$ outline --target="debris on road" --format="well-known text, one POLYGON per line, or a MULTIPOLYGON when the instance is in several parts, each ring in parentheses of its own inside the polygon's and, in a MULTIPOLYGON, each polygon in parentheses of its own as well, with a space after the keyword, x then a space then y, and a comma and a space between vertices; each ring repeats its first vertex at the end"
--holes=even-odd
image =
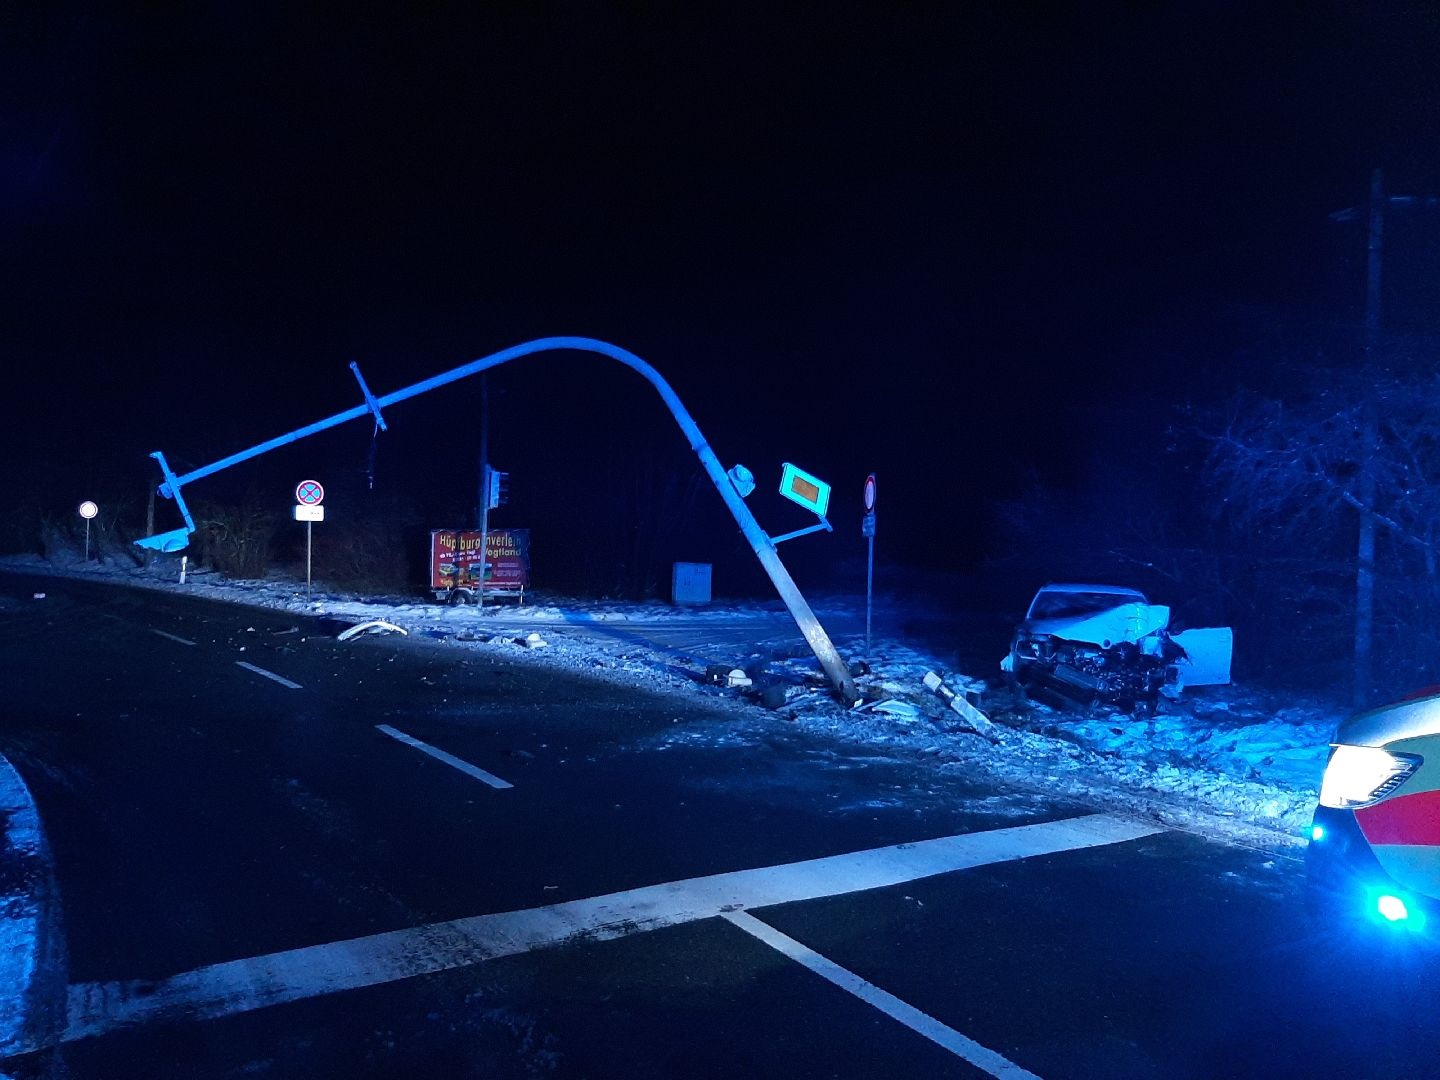
POLYGON ((395 624, 379 619, 375 619, 352 626, 338 635, 338 640, 347 641, 359 636, 375 633, 398 633, 404 636, 408 636, 408 632, 395 624))
POLYGON ((771 710, 779 709, 787 704, 787 689, 782 683, 774 682, 759 688, 758 701, 764 707, 771 710))
POLYGON ((516 644, 522 645, 527 648, 540 648, 548 646, 548 642, 537 632, 532 631, 523 637, 515 639, 516 644))
POLYGON ((885 699, 860 707, 890 716, 903 723, 912 723, 918 721, 921 715, 919 708, 912 703, 901 699, 885 699))
POLYGON ((753 686, 753 681, 743 669, 726 665, 710 665, 706 667, 705 681, 709 684, 732 688, 753 686))

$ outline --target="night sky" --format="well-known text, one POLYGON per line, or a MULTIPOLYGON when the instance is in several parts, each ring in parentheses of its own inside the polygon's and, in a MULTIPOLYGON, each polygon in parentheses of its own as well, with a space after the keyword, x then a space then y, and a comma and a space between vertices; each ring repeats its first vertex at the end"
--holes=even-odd
MULTIPOLYGON (((145 489, 154 448, 191 468, 360 402, 349 360, 381 394, 529 338, 578 333, 634 350, 672 382, 724 463, 745 462, 762 481, 751 507, 773 533, 807 523, 773 492, 785 459, 833 482, 835 535, 787 545, 798 561, 859 557, 860 486, 867 471, 880 474, 881 549, 896 561, 969 565, 995 543, 990 510, 1030 473, 1064 487, 1116 454, 1156 452, 1178 405, 1216 401, 1255 371, 1255 340, 1277 325, 1357 322, 1364 296, 1364 234, 1326 216, 1363 200, 1372 167, 1383 166, 1391 191, 1440 194, 1440 18, 1421 3, 1180 3, 783 5, 495 4, 466 11, 332 17, 286 5, 153 5, 0 15, 0 203, 7 498, 68 513, 79 499, 145 489)), ((517 501, 507 520, 554 536, 627 528, 607 491, 684 447, 649 387, 610 361, 562 356, 524 360, 489 377, 492 459, 510 471, 517 501)), ((425 528, 450 525, 473 504, 479 381, 395 407, 377 455, 377 492, 412 499, 425 528)), ((272 488, 282 513, 303 474, 349 490, 369 451, 370 429, 360 422, 225 481, 272 488)), ((1439 225, 1392 226, 1392 317, 1423 329, 1438 292, 1439 225)))

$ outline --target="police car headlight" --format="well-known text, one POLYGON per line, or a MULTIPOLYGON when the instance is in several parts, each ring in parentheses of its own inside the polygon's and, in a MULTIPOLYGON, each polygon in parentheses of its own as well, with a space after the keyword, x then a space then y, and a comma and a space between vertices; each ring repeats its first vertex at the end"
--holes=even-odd
POLYGON ((1332 808, 1349 809, 1366 806, 1378 801, 1393 791, 1419 767, 1422 759, 1415 755, 1395 753, 1381 748, 1339 744, 1334 747, 1323 777, 1319 801, 1321 805, 1332 808))

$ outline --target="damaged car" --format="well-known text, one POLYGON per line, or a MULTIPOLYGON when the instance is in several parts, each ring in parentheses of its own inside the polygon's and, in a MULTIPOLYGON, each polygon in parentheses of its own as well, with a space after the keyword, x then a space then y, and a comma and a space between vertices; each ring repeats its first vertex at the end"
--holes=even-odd
POLYGON ((1154 715, 1161 695, 1176 697, 1185 686, 1228 684, 1233 640, 1230 628, 1202 628, 1170 633, 1170 607, 1151 604, 1141 591, 1123 586, 1053 583, 1039 589, 1014 635, 1009 653, 1000 666, 1020 689, 1045 688, 1084 705, 1103 703, 1142 715, 1154 715))

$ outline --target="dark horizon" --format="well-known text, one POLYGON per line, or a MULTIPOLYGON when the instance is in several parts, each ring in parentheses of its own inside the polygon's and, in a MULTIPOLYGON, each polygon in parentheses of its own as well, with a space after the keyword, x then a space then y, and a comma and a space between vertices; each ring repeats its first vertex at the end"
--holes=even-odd
MULTIPOLYGON (((755 512, 775 533, 800 524, 772 488, 789 459, 836 486, 835 535, 792 544, 801 562, 857 555, 860 486, 869 471, 881 475, 881 541, 891 558, 922 565, 971 564, 996 546, 994 508, 1033 477, 1064 490, 1121 458, 1159 453, 1181 406, 1221 402, 1239 381, 1265 384, 1316 341, 1336 360, 1355 348, 1364 302, 1364 227, 1327 216, 1363 202, 1372 168, 1383 167, 1391 192, 1439 193, 1435 14, 1390 4, 1226 11, 1175 3, 967 11, 936 5, 713 14, 625 4, 346 21, 290 11, 12 16, 4 143, 6 352, 17 383, 4 436, 12 497, 58 517, 112 476, 154 478, 150 449, 196 466, 359 403, 348 361, 382 394, 535 336, 592 335, 635 351, 671 381, 726 465, 743 461, 762 481, 755 512)), ((533 528, 614 530, 604 495, 625 446, 685 450, 635 375, 559 357, 492 375, 492 458, 506 469, 533 528)), ((379 492, 413 498, 423 515, 450 514, 475 483, 479 392, 463 386, 397 407, 379 447, 379 492)), ((1440 226, 1417 211, 1387 235, 1386 317, 1394 335, 1431 339, 1440 226)), ((364 467, 369 433, 360 422, 233 480, 238 488, 295 469, 349 476, 364 467)))

